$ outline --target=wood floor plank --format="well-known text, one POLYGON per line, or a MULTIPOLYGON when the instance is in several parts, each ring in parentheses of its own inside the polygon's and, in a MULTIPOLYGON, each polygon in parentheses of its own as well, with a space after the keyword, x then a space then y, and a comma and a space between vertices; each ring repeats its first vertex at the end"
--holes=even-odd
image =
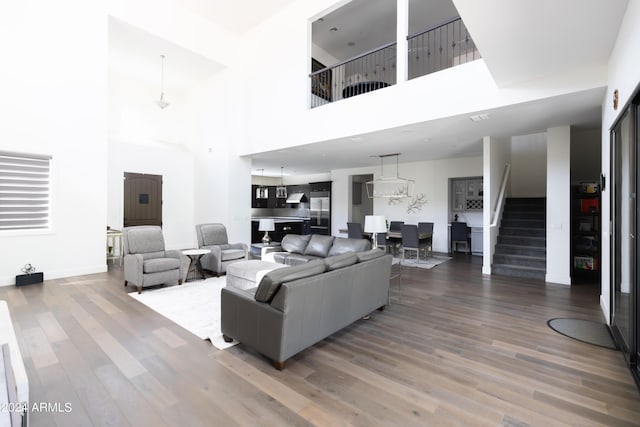
POLYGON ((109 266, 109 272, 47 281, 43 284, 20 287, 0 287, 0 299, 7 299, 30 382, 30 401, 37 403, 71 403, 73 412, 36 411, 30 414, 30 426, 106 425, 157 426, 191 425, 270 426, 348 425, 362 427, 383 425, 538 426, 617 426, 640 425, 640 394, 620 353, 572 340, 549 329, 546 322, 553 317, 571 317, 601 321, 599 286, 560 286, 522 279, 482 276, 480 258, 461 255, 430 270, 405 268, 400 286, 393 284, 390 306, 383 312, 373 312, 369 320, 359 320, 291 358, 282 372, 273 368, 269 360, 243 344, 221 351, 128 296, 120 266, 109 266))

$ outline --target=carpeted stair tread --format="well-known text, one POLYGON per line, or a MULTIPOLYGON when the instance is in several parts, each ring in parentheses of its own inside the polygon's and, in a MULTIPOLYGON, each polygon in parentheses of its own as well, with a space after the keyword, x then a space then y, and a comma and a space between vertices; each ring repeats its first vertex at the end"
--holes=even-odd
POLYGON ((528 267, 539 268, 546 269, 546 256, 538 256, 498 253, 494 253, 494 265, 499 264, 522 267, 528 267))
POLYGON ((546 228, 537 228, 515 227, 500 227, 500 234, 503 235, 519 236, 523 236, 530 237, 528 236, 539 237, 546 236, 546 228))
POLYGON ((546 257, 546 247, 537 247, 525 245, 520 245, 501 243, 497 243, 495 247, 495 254, 509 254, 524 255, 546 257))
POLYGON ((492 268, 492 273, 500 275, 538 279, 544 280, 546 273, 546 198, 511 197, 506 199, 496 246, 492 268))
POLYGON ((494 263, 492 267, 492 273, 497 275, 528 278, 544 280, 546 275, 546 268, 540 268, 520 266, 505 264, 496 264, 494 263))

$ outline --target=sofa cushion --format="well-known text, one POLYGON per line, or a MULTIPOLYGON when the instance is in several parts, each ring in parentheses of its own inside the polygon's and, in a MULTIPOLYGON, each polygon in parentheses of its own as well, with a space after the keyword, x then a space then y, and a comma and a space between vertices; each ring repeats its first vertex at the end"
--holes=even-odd
POLYGON ((162 272, 166 271, 180 268, 180 260, 173 258, 155 258, 143 261, 143 272, 146 274, 151 273, 162 272))
POLYGON ((228 240, 226 229, 223 225, 219 224, 206 224, 201 226, 201 230, 203 242, 202 245, 205 246, 227 244, 228 240))
POLYGON ((128 247, 128 252, 134 254, 139 254, 164 251, 164 241, 162 231, 158 228, 140 228, 138 229, 131 229, 127 231, 128 235, 127 239, 128 247))
POLYGON ((292 253, 304 254, 308 243, 312 235, 303 235, 289 234, 285 235, 281 242, 281 246, 283 250, 292 253))
POLYGON ((304 252, 305 255, 311 255, 321 257, 327 257, 332 245, 335 238, 334 236, 312 235, 310 240, 304 252))
POLYGON ((246 257, 245 256, 245 251, 241 249, 226 249, 221 251, 221 255, 222 261, 226 261, 238 259, 246 257))
POLYGON ((385 252, 380 249, 376 248, 375 248, 368 251, 362 252, 357 253, 358 261, 362 262, 370 260, 381 257, 381 256, 385 255, 385 252))
POLYGON ((315 259, 320 259, 319 257, 297 254, 289 254, 286 258, 284 262, 285 264, 290 265, 298 265, 306 263, 315 259))
POLYGON ((274 270, 264 275, 258 286, 255 296, 255 300, 261 302, 270 302, 279 289, 282 283, 288 282, 323 273, 327 270, 324 260, 313 260, 305 264, 274 270))
POLYGON ((330 271, 349 266, 354 264, 358 262, 358 258, 355 252, 348 252, 340 255, 330 256, 324 260, 327 266, 327 270, 330 271))
POLYGON ((328 254, 330 256, 338 255, 350 252, 360 252, 365 251, 370 249, 371 247, 370 241, 366 239, 359 239, 343 238, 337 237, 333 242, 333 244, 328 254))

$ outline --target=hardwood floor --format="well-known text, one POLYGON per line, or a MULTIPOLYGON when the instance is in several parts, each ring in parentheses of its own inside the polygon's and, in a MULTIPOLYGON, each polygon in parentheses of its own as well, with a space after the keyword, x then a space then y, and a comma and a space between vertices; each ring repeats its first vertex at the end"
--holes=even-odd
POLYGON ((558 316, 602 321, 597 287, 586 285, 567 287, 517 279, 482 277, 480 258, 460 256, 431 270, 404 269, 401 287, 393 282, 391 305, 383 312, 377 311, 288 360, 285 371, 277 371, 266 358, 241 345, 220 351, 128 296, 118 266, 108 273, 49 281, 41 285, 0 288, 0 298, 8 301, 29 377, 32 402, 71 403, 71 412, 31 412, 31 426, 110 425, 116 426, 307 425, 399 426, 478 425, 609 426, 640 425, 640 396, 620 353, 575 341, 550 330, 545 321, 558 316))

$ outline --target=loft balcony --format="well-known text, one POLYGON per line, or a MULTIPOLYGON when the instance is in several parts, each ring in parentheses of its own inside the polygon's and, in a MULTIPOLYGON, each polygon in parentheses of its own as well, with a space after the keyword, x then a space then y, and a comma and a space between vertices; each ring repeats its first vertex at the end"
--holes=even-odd
MULTIPOLYGON (((326 67, 317 60, 312 59, 312 71, 310 75, 311 99, 310 108, 314 108, 397 84, 397 67, 398 51, 396 42, 392 42, 333 65, 326 67)), ((460 16, 455 17, 407 37, 407 49, 402 52, 402 59, 407 61, 407 81, 482 58, 460 16)))

